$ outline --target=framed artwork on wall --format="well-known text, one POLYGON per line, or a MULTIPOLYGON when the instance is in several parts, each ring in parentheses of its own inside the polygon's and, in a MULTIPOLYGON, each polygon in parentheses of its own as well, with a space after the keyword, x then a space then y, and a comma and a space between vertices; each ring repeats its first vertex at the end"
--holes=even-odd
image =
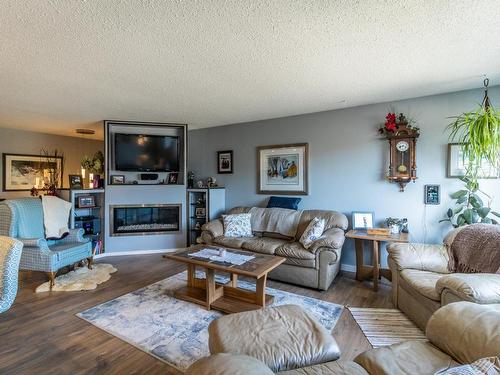
POLYGON ((424 203, 427 205, 439 205, 440 203, 440 185, 425 185, 424 188, 424 203))
POLYGON ((56 185, 57 189, 62 187, 63 161, 63 156, 57 156, 34 155, 16 154, 11 154, 3 153, 3 191, 29 191, 34 187, 41 188, 49 184, 54 178, 54 176, 58 176, 56 185))
POLYGON ((266 146, 262 146, 257 148, 258 166, 258 174, 257 178, 258 184, 257 189, 259 194, 286 195, 308 195, 308 143, 301 143, 299 144, 293 144, 266 146))
MULTIPOLYGON (((468 165, 468 160, 467 156, 463 150, 462 144, 458 143, 449 143, 448 146, 447 171, 447 178, 458 178, 464 176, 468 165)), ((500 166, 494 167, 488 160, 484 159, 481 163, 480 170, 480 178, 500 178, 500 166)))
POLYGON ((217 152, 218 174, 232 174, 233 172, 233 152, 232 150, 229 150, 225 151, 219 151, 217 152))

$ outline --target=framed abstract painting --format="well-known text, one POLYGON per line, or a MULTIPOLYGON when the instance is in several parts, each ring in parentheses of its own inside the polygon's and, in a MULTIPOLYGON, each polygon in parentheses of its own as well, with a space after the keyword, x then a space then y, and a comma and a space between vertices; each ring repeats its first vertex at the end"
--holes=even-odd
POLYGON ((308 143, 302 143, 300 144, 293 144, 266 146, 262 146, 257 148, 258 158, 258 163, 257 167, 258 171, 258 184, 257 189, 259 194, 286 195, 308 195, 308 143))

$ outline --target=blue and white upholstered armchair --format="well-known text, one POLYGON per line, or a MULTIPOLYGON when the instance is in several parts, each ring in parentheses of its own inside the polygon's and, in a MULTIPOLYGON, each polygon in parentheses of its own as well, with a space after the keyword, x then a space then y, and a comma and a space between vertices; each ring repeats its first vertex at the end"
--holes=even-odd
POLYGON ((57 271, 63 267, 71 265, 86 259, 88 260, 88 267, 92 268, 92 246, 88 239, 83 237, 84 229, 70 229, 69 235, 59 240, 45 240, 44 218, 42 204, 40 198, 21 198, 0 202, 0 235, 16 238, 24 244, 20 262, 20 270, 39 271, 47 273, 52 288, 57 271))
POLYGON ((23 245, 20 241, 8 237, 0 236, 0 313, 1 313, 9 309, 13 303, 17 293, 18 287, 18 276, 19 266, 23 245))

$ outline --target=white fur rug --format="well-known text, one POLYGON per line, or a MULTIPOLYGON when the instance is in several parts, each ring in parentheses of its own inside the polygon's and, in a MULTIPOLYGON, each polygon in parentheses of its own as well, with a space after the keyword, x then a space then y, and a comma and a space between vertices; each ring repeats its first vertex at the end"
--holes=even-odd
MULTIPOLYGON (((97 285, 105 282, 110 279, 112 273, 118 271, 110 264, 102 264, 94 264, 92 270, 90 270, 85 266, 69 272, 66 274, 56 277, 55 284, 52 289, 52 291, 72 291, 91 290, 95 289, 97 285)), ((50 282, 45 282, 36 288, 36 293, 45 292, 50 291, 50 282)))

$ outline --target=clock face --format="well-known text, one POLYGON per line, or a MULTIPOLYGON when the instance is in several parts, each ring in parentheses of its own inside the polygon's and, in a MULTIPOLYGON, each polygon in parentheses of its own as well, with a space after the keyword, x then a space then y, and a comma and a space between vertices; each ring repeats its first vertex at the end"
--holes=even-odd
POLYGON ((397 150, 401 152, 404 152, 408 150, 409 148, 409 143, 406 141, 399 141, 396 145, 397 150))

